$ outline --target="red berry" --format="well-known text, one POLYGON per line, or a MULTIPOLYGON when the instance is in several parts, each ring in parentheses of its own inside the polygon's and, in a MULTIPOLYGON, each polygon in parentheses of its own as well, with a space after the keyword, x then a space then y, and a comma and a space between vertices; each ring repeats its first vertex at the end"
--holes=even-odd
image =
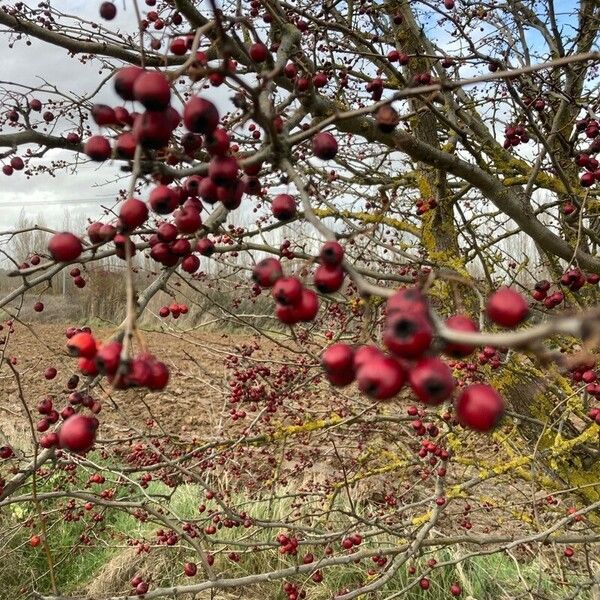
POLYGON ((100 6, 100 15, 103 19, 108 20, 112 20, 116 16, 117 10, 115 5, 111 2, 103 2, 100 6))
POLYGON ((275 283, 272 290, 272 294, 275 300, 280 304, 286 306, 297 306, 301 299, 303 286, 299 279, 295 277, 280 277, 275 283))
POLYGON ((510 288, 506 287, 502 287, 492 294, 488 299, 486 306, 486 311, 489 318, 495 323, 505 327, 513 327, 519 324, 526 318, 529 311, 527 300, 521 294, 510 288))
POLYGON ((394 313, 387 320, 385 329, 383 335, 383 341, 387 348, 393 353, 401 357, 412 359, 419 358, 423 353, 429 349, 433 338, 433 331, 429 320, 424 316, 418 313, 404 313, 399 311, 394 313))
POLYGON ((183 118, 186 128, 191 132, 203 134, 210 134, 215 130, 219 122, 219 115, 215 105, 211 102, 202 98, 196 97, 192 97, 186 104, 184 108, 183 118))
POLYGON ((91 334, 84 332, 80 332, 71 337, 67 342, 67 349, 72 356, 82 357, 90 359, 94 357, 97 351, 96 342, 94 338, 91 334))
POLYGON ((256 264, 253 269, 252 277, 255 282, 262 287, 268 288, 273 286, 277 280, 283 277, 283 273, 280 261, 274 258, 265 258, 256 264))
POLYGON ((269 51, 267 47, 262 43, 258 42, 250 45, 249 52, 250 56, 254 62, 260 63, 266 61, 269 55, 269 51))
POLYGON ((58 435, 60 446, 73 452, 82 453, 88 451, 93 445, 95 441, 97 426, 97 420, 93 417, 77 414, 68 418, 62 425, 58 435))
POLYGON ((373 358, 367 361, 358 369, 356 378, 360 391, 375 399, 383 400, 388 399, 396 395, 402 387, 406 379, 406 374, 402 366, 394 359, 387 356, 381 355, 373 358))
POLYGON ((338 266, 321 265, 315 270, 314 279, 314 284, 321 293, 332 293, 340 289, 344 281, 345 273, 343 269, 338 266))
POLYGON ((93 161, 102 162, 110 158, 112 152, 109 141, 104 137, 100 135, 90 136, 85 145, 84 150, 85 154, 90 157, 93 161))
POLYGON ((338 144, 334 136, 328 132, 320 132, 313 137, 312 144, 313 152, 319 159, 326 160, 331 160, 336 156, 338 149, 338 144))
POLYGON ((71 233, 65 232, 55 234, 52 236, 48 244, 48 249, 53 259, 58 262, 70 262, 75 260, 81 255, 83 248, 80 239, 71 233))
POLYGON ((303 288, 300 303, 295 308, 297 316, 299 321, 308 322, 312 321, 318 313, 319 303, 317 294, 312 290, 303 288))
POLYGON ((143 224, 148 219, 148 208, 145 202, 134 198, 132 198, 125 201, 121 206, 119 214, 120 221, 123 231, 131 232, 143 224))
MULTIPOLYGON (((476 332, 480 330, 476 322, 467 315, 458 314, 447 318, 445 324, 449 329, 460 332, 476 332)), ((475 347, 467 344, 455 343, 450 342, 445 344, 444 351, 445 353, 451 356, 458 357, 464 357, 469 355, 474 351, 475 347)))
POLYGON ((153 211, 159 214, 171 214, 179 205, 179 200, 178 195, 175 190, 165 185, 159 185, 152 190, 149 197, 149 204, 153 211))
POLYGON ((108 105, 96 104, 92 106, 91 111, 92 117, 96 123, 100 126, 114 125, 117 121, 114 109, 108 105))
POLYGON ((333 266, 338 266, 342 262, 344 255, 344 249, 338 242, 334 241, 329 241, 324 244, 321 248, 320 253, 320 258, 322 263, 326 265, 333 266))
POLYGON ((492 430, 502 417, 504 410, 504 400, 496 390, 487 384, 474 384, 464 389, 456 401, 455 405, 457 420, 464 426, 478 431, 485 432, 492 430))
POLYGON ((215 249, 215 245, 210 239, 206 238, 202 238, 197 241, 196 248, 197 252, 204 256, 210 256, 214 253, 215 249))
POLYGON ((153 111, 158 111, 165 110, 169 104, 171 95, 171 91, 169 82, 163 73, 156 71, 146 71, 134 80, 133 90, 135 98, 147 109, 153 111))
POLYGON ((286 221, 292 219, 296 214, 296 201, 290 194, 280 194, 273 199, 271 206, 274 217, 281 221, 286 221))
POLYGON ((103 373, 109 375, 114 375, 119 367, 122 344, 116 341, 111 341, 100 346, 95 357, 95 363, 98 370, 103 373))
POLYGON ((197 572, 197 565, 194 563, 190 562, 186 562, 184 566, 184 572, 186 576, 191 577, 195 576, 197 572))
POLYGON ((321 357, 321 363, 326 372, 333 373, 354 372, 354 352, 352 346, 344 343, 335 343, 328 347, 323 353, 321 357))
POLYGON ((420 359, 409 371, 409 382, 413 391, 420 401, 426 404, 435 405, 441 404, 451 396, 455 386, 455 382, 451 370, 445 362, 438 358, 434 357, 420 359))

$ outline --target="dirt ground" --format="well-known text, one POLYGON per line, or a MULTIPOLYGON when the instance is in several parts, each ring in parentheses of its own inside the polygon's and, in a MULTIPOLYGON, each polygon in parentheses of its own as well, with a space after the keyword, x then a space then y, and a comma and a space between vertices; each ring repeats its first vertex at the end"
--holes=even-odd
MULTIPOLYGON (((157 393, 138 390, 114 391, 104 382, 94 388, 92 395, 103 403, 101 422, 114 423, 114 434, 118 434, 119 424, 143 428, 151 418, 167 432, 192 438, 197 434, 204 439, 220 433, 230 422, 223 422, 222 416, 227 388, 227 373, 224 363, 225 357, 240 345, 252 342, 252 336, 238 333, 198 332, 187 332, 183 341, 178 333, 145 331, 142 335, 148 349, 168 365, 171 372, 171 380, 166 390, 157 393), (212 435, 207 436, 207 430, 212 430, 212 435)), ((66 325, 36 324, 34 329, 15 322, 14 333, 9 335, 5 355, 6 359, 15 358, 25 401, 32 410, 32 417, 35 423, 39 417, 35 408, 38 401, 48 395, 53 397, 58 410, 65 406, 68 393, 66 383, 72 375, 78 372, 76 360, 68 356, 66 349, 66 325), (45 380, 44 371, 49 367, 57 368, 58 374, 54 380, 45 380)), ((4 365, 0 372, 0 428, 6 437, 22 441, 22 435, 29 427, 19 395, 17 381, 8 366, 4 365)), ((111 328, 94 328, 94 334, 100 339, 109 339, 113 332, 111 328)), ((261 341, 263 355, 269 354, 269 348, 261 341)), ((0 335, 7 335, 6 326, 0 335)))

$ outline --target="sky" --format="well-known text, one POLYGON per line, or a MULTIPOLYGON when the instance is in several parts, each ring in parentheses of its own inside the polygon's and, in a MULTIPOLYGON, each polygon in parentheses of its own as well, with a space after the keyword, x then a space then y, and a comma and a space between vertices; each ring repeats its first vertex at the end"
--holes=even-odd
MULTIPOLYGON (((119 176, 119 163, 89 163, 77 166, 77 171, 57 170, 54 177, 44 174, 27 179, 23 172, 15 172, 10 178, 0 174, 0 231, 11 229, 24 208, 28 218, 36 219, 39 215, 48 226, 60 228, 64 223, 66 213, 70 222, 83 222, 86 217, 94 218, 102 216, 101 204, 110 205, 120 188, 125 187, 127 180, 119 176)), ((83 64, 76 58, 69 57, 66 50, 31 39, 31 46, 27 46, 24 40, 18 41, 13 48, 9 48, 10 37, 8 33, 0 33, 0 51, 3 58, 0 64, 0 81, 37 86, 44 80, 62 90, 82 94, 94 89, 105 75, 99 73, 99 63, 94 61, 83 64)), ((62 0, 54 5, 59 6, 64 12, 91 21, 97 21, 99 0, 62 0)), ((136 30, 136 18, 131 2, 117 0, 118 13, 116 19, 109 24, 111 30, 118 28, 131 32, 136 30)), ((113 91, 112 85, 107 84, 98 95, 96 101, 116 106, 124 103, 113 91)), ((49 165, 52 161, 67 157, 72 157, 72 153, 60 150, 52 150, 47 152, 43 162, 49 165)), ((439 28, 435 33, 440 43, 451 51, 461 52, 458 47, 453 48, 443 29, 439 28)), ((221 104, 227 93, 221 89, 216 93, 221 95, 221 104)), ((572 0, 565 0, 565 4, 572 8, 572 0)), ((44 94, 35 94, 44 102, 44 94)), ((462 76, 470 75, 467 67, 462 76)))
MULTIPOLYGON (((23 172, 16 172, 10 177, 0 174, 0 229, 4 230, 12 228, 24 206, 28 217, 35 218, 40 215, 48 226, 59 228, 63 223, 67 211, 72 222, 101 216, 100 204, 109 202, 126 183, 114 181, 119 174, 118 168, 109 163, 101 164, 90 163, 78 166, 76 174, 63 169, 56 172, 55 177, 43 174, 27 179, 23 172)), ((93 62, 84 65, 76 58, 69 57, 66 50, 31 38, 32 45, 28 47, 23 40, 16 43, 13 49, 9 49, 9 34, 2 32, 0 36, 0 53, 3 58, 0 64, 0 80, 39 87, 42 78, 62 90, 82 93, 95 89, 101 79, 97 63, 93 62)), ((93 0, 62 0, 59 5, 65 13, 74 14, 91 21, 97 21, 99 1, 93 0)), ((135 15, 131 4, 117 1, 118 15, 109 27, 121 27, 128 31, 135 30, 135 15)), ((111 85, 106 85, 97 97, 97 101, 115 106, 124 103, 114 92, 111 85)), ((50 150, 44 159, 47 164, 65 157, 72 157, 72 153, 60 150, 50 150)), ((35 94, 39 99, 44 101, 44 94, 35 94)))

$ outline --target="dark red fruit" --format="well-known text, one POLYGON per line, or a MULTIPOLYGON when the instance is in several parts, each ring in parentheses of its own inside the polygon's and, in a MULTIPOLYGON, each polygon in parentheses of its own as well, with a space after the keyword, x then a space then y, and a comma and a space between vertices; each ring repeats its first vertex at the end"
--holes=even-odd
POLYGON ((148 219, 148 208, 145 202, 134 198, 132 198, 125 201, 121 206, 119 214, 120 221, 123 231, 132 231, 143 224, 148 219))
POLYGON ((280 221, 286 221, 292 219, 296 214, 296 202, 293 196, 286 194, 280 194, 274 198, 271 205, 273 216, 280 221))
POLYGON ((371 360, 379 357, 384 356, 380 349, 373 345, 363 345, 355 349, 354 356, 354 367, 357 372, 364 364, 365 364, 371 360))
POLYGON ((465 389, 456 400, 455 405, 456 415, 460 424, 466 427, 483 432, 487 432, 493 429, 502 417, 504 410, 504 400, 496 390, 487 384, 473 384, 465 389))
POLYGON ((114 80, 114 85, 116 93, 124 100, 135 100, 134 89, 134 85, 138 77, 139 77, 145 72, 140 67, 134 66, 129 66, 120 69, 116 74, 114 80))
POLYGON ((95 357, 95 363, 99 372, 109 375, 114 375, 119 367, 122 348, 122 344, 116 341, 112 341, 104 344, 99 348, 95 357))
POLYGON ((297 306, 301 299, 303 286, 299 279, 295 277, 280 277, 274 283, 272 291, 272 295, 277 302, 285 306, 297 306))
POLYGON ((48 249, 53 259, 58 262, 70 262, 75 260, 81 255, 83 248, 80 239, 73 234, 68 232, 53 234, 48 244, 48 249))
POLYGON ((384 105, 379 108, 376 117, 377 126, 383 133, 391 133, 397 126, 399 122, 399 114, 394 108, 389 105, 384 105))
POLYGON ((328 347, 323 353, 321 357, 321 363, 326 372, 331 373, 335 373, 354 372, 354 350, 349 344, 341 343, 335 343, 328 347))
POLYGON ((389 317, 395 312, 427 314, 427 299, 418 287, 407 287, 400 289, 392 296, 387 300, 386 307, 386 313, 389 317))
POLYGON ((159 361, 152 362, 152 374, 150 382, 148 386, 150 390, 155 390, 155 391, 164 389, 167 385, 169 380, 169 370, 167 366, 163 363, 159 361))
POLYGON ((95 356, 97 351, 96 342, 94 338, 91 334, 85 332, 81 332, 76 334, 67 341, 67 348, 71 356, 90 358, 90 359, 95 356))
POLYGON ((412 389, 419 400, 425 404, 434 405, 440 404, 446 400, 451 396, 455 386, 455 382, 451 370, 447 364, 438 358, 431 357, 421 359, 410 369, 408 378, 412 389))
POLYGON ((260 63, 266 61, 269 55, 269 51, 267 47, 262 42, 258 42, 251 45, 249 49, 250 56, 254 62, 260 63))
POLYGON ((109 141, 104 137, 96 134, 88 139, 84 147, 84 151, 87 156, 94 161, 98 162, 102 162, 110 158, 112 152, 109 141))
POLYGON ((429 320, 423 315, 416 313, 411 314, 407 313, 397 312, 388 318, 383 335, 383 342, 390 351, 401 357, 411 359, 420 358, 429 348, 433 338, 433 331, 429 320))
POLYGON ((87 452, 94 445, 97 428, 97 421, 95 418, 80 414, 76 414, 66 419, 62 425, 58 434, 59 442, 61 447, 72 452, 81 453, 87 452))
POLYGON ((213 132, 206 134, 205 139, 205 147, 208 153, 212 156, 222 156, 226 155, 230 148, 230 137, 226 130, 217 127, 213 132))
POLYGON ((149 204, 153 211, 159 214, 171 214, 179 205, 179 198, 177 193, 171 188, 165 185, 160 185, 153 189, 149 198, 149 204))
POLYGON ((96 123, 100 126, 114 125, 117 121, 114 109, 108 105, 96 104, 91 107, 91 113, 92 117, 96 123))
POLYGON ((322 264, 330 266, 337 266, 341 264, 344 256, 344 249, 337 241, 329 241, 322 245, 320 252, 320 259, 322 264))
POLYGON ((188 273, 195 273, 199 269, 200 265, 200 260, 197 256, 193 255, 189 255, 182 261, 181 266, 182 270, 188 273))
POLYGON ((210 256, 214 253, 215 249, 215 245, 210 239, 206 238, 201 238, 196 245, 196 249, 201 255, 206 256, 210 256))
POLYGON ((158 111, 165 110, 169 104, 171 95, 171 91, 169 82, 163 73, 155 71, 147 71, 136 78, 133 87, 134 97, 148 110, 153 111, 158 111))
POLYGON ((406 374, 402 366, 394 359, 388 356, 381 355, 368 360, 358 369, 356 378, 360 391, 375 399, 382 400, 390 399, 398 393, 404 384, 406 378, 406 374))
POLYGON ((255 282, 262 287, 267 288, 271 287, 275 284, 277 280, 283 277, 283 273, 280 261, 274 258, 265 258, 256 264, 253 269, 252 277, 255 282))
POLYGON ((340 289, 343 283, 345 272, 340 266, 321 265, 315 270, 314 279, 314 284, 321 293, 332 293, 340 289))
POLYGON ((134 126, 132 132, 137 143, 147 148, 154 149, 159 149, 168 144, 172 131, 172 127, 168 117, 164 111, 147 111, 135 117, 134 126))
POLYGON ((195 233, 202 225, 202 221, 199 212, 195 209, 191 207, 182 207, 174 213, 175 217, 175 224, 181 233, 195 233))
POLYGON ((328 132, 320 132, 313 137, 312 145, 315 156, 323 160, 331 160, 336 156, 338 149, 338 145, 334 136, 328 132))
POLYGON ((183 118, 186 128, 191 132, 203 134, 210 134, 215 130, 219 122, 219 115, 215 105, 211 102, 202 98, 196 97, 192 97, 186 104, 184 108, 183 118))
MULTIPOLYGON (((448 318, 445 323, 449 329, 460 332, 478 332, 479 330, 477 323, 467 315, 457 314, 448 318)), ((474 350, 475 346, 464 344, 450 342, 445 345, 444 350, 445 353, 451 356, 458 357, 465 357, 471 354, 474 350)))
POLYGON ((117 11, 116 6, 111 2, 103 2, 100 6, 100 15, 103 19, 107 20, 111 20, 115 18, 117 11))
POLYGON ((513 327, 521 323, 527 317, 529 310, 527 301, 519 292, 507 287, 502 287, 492 294, 488 299, 486 306, 486 312, 491 321, 505 327, 513 327))
POLYGON ((208 173, 212 181, 218 186, 231 187, 236 183, 239 167, 237 162, 234 158, 230 157, 215 156, 209 163, 208 173))
POLYGON ((317 294, 312 290, 303 288, 300 303, 295 308, 299 320, 305 322, 310 322, 315 318, 318 312, 319 303, 317 294))
POLYGON ((122 158, 129 159, 133 159, 134 157, 137 144, 137 140, 132 132, 124 132, 118 136, 116 144, 116 151, 118 156, 122 158))

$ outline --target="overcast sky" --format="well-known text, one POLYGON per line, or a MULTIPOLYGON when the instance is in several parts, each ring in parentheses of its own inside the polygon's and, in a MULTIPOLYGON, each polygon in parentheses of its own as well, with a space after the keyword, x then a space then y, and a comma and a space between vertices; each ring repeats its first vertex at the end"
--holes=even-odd
MULTIPOLYGON (((31 219, 41 214, 47 225, 57 227, 62 225, 66 211, 77 221, 101 215, 100 203, 110 203, 120 186, 117 182, 110 183, 118 174, 118 170, 108 163, 100 166, 93 163, 78 167, 76 174, 63 169, 56 172, 54 177, 45 174, 36 176, 28 180, 22 172, 16 172, 10 177, 0 174, 0 229, 12 228, 23 206, 31 219)), ((2 56, 0 67, 0 80, 34 86, 39 86, 44 80, 62 90, 78 93, 93 90, 102 78, 99 72, 98 64, 93 62, 82 65, 77 58, 69 57, 66 50, 31 39, 31 46, 27 46, 24 40, 17 42, 13 49, 9 49, 9 34, 0 32, 0 52, 2 56)), ((63 0, 60 4, 62 11, 94 21, 98 20, 98 0, 63 0)), ((122 2, 117 2, 118 16, 110 25, 130 30, 135 26, 135 18, 132 8, 124 10, 122 2)), ((123 104, 108 84, 97 98, 101 101, 114 105, 123 104)), ((45 157, 45 163, 73 154, 60 150, 50 150, 45 157)), ((36 95, 42 102, 48 97, 41 93, 36 95)))
MULTIPOLYGON (((120 187, 125 187, 127 180, 116 181, 119 176, 119 163, 108 162, 101 165, 90 163, 78 166, 77 171, 57 170, 54 177, 45 174, 36 176, 28 180, 23 172, 16 172, 10 177, 0 174, 0 230, 11 229, 24 206, 29 219, 41 214, 46 224, 53 227, 61 227, 66 211, 71 223, 82 221, 87 217, 99 217, 102 213, 101 204, 110 205, 120 187)), ((0 81, 40 86, 44 80, 60 89, 80 95, 94 90, 106 75, 99 72, 99 63, 94 61, 83 64, 76 58, 69 57, 66 50, 31 39, 31 46, 27 46, 24 40, 17 41, 13 49, 9 48, 10 37, 8 33, 0 33, 0 51, 2 55, 0 66, 0 81)), ((99 0, 62 0, 57 5, 66 13, 91 21, 98 21, 99 0)), ((120 28, 126 32, 136 31, 136 19, 131 3, 117 0, 118 14, 116 19, 109 24, 110 29, 120 28)), ((112 85, 108 83, 95 99, 113 106, 123 104, 113 91, 112 85)), ((449 52, 461 53, 441 27, 431 32, 449 52)), ((72 153, 53 149, 45 155, 44 162, 49 165, 52 160, 68 157, 72 158, 72 153)), ((217 92, 221 106, 230 93, 221 87, 217 92)), ((43 93, 35 93, 36 97, 43 101, 47 99, 43 93)), ((463 76, 470 74, 465 67, 463 76)))

